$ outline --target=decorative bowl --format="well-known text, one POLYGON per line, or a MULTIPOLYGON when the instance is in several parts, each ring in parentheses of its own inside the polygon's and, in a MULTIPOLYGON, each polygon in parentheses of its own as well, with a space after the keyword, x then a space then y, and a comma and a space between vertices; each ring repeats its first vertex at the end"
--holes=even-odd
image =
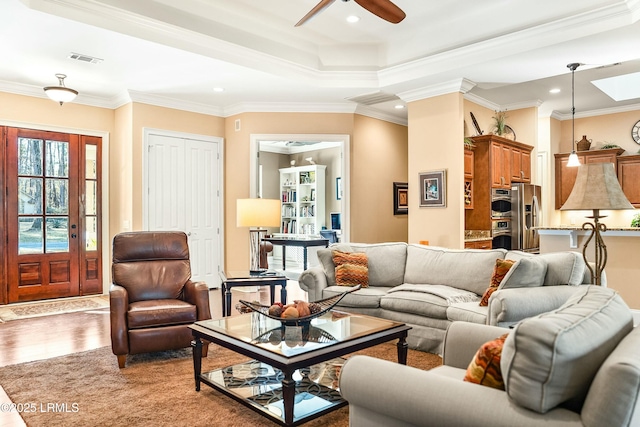
POLYGON ((321 306, 321 310, 317 312, 307 316, 295 318, 284 318, 273 316, 268 313, 270 306, 248 301, 242 300, 239 301, 240 303, 254 311, 259 313, 269 318, 280 321, 283 325, 292 326, 308 324, 313 319, 322 315, 330 310, 349 293, 359 290, 362 286, 358 285, 341 294, 313 302, 321 306))

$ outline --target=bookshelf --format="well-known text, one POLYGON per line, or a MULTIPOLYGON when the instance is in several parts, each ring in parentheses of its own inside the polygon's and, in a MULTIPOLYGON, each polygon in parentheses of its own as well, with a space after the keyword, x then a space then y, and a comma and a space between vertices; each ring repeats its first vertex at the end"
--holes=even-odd
POLYGON ((280 186, 282 206, 280 233, 291 235, 318 235, 320 230, 325 224, 325 179, 326 165, 310 165, 306 166, 293 167, 280 169, 280 186))

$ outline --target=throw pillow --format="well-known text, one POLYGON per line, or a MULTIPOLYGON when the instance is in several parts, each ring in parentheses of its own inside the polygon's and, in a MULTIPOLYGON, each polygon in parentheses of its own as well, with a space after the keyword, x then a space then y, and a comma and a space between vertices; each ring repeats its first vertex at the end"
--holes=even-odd
POLYGON ((496 339, 483 344, 477 352, 468 367, 463 381, 465 381, 503 390, 505 389, 500 366, 501 355, 503 346, 508 334, 508 332, 496 339))
POLYGON ((497 259, 494 266, 493 273, 490 280, 490 285, 485 291, 480 302, 479 306, 488 306, 488 301, 492 293, 497 290, 500 284, 505 276, 516 262, 513 260, 497 259))
POLYGON ((332 251, 333 257, 333 261, 335 265, 335 271, 336 285, 341 286, 352 286, 361 285, 362 288, 366 288, 369 284, 368 271, 368 259, 366 253, 348 253, 336 250, 332 251))
POLYGON ((544 258, 537 256, 536 257, 522 258, 516 262, 512 268, 507 273, 504 277, 499 286, 498 289, 506 289, 528 287, 538 287, 542 286, 544 281, 547 270, 547 263, 544 258))

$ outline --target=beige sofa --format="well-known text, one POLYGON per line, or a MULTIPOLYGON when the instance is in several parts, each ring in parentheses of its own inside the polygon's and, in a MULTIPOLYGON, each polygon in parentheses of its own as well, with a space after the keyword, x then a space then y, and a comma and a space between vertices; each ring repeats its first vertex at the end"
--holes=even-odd
POLYGON ((439 354, 446 329, 454 320, 505 327, 510 327, 525 318, 558 308, 577 290, 577 285, 590 283, 590 275, 580 253, 569 252, 535 255, 501 249, 487 250, 457 250, 399 242, 377 244, 339 243, 317 252, 321 265, 308 269, 301 274, 299 280, 300 287, 308 292, 310 302, 338 295, 348 289, 343 286, 336 286, 332 250, 367 253, 369 287, 346 295, 336 307, 341 310, 360 313, 402 322, 412 326, 407 340, 410 347, 439 354), (478 305, 482 295, 489 285, 496 259, 519 260, 496 292, 491 297, 487 307, 478 305))
POLYGON ((454 322, 447 331, 444 345, 443 366, 427 371, 361 355, 351 357, 343 366, 340 377, 340 391, 349 403, 350 427, 395 427, 430 426, 561 427, 577 426, 600 427, 605 426, 628 427, 640 425, 640 409, 638 397, 640 392, 640 329, 634 328, 630 310, 615 291, 597 286, 581 286, 575 295, 558 309, 523 321, 510 330, 504 345, 499 365, 506 391, 464 381, 467 367, 482 344, 504 334, 506 329, 463 322, 454 322))

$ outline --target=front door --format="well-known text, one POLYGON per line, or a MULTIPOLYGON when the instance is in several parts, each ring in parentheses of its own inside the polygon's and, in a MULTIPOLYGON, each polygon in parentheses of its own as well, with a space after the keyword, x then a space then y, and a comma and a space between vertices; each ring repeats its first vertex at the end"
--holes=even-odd
POLYGON ((52 132, 14 128, 7 128, 7 153, 5 161, 7 185, 7 273, 9 302, 27 301, 101 293, 100 210, 100 138, 52 132))

